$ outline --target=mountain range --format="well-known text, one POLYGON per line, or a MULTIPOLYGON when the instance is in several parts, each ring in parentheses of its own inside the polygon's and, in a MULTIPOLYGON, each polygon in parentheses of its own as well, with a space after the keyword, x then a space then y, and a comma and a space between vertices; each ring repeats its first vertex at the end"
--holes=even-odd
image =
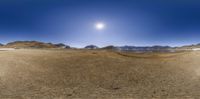
POLYGON ((1 47, 6 48, 70 48, 70 46, 60 43, 59 44, 47 43, 36 41, 16 41, 8 43, 6 45, 0 44, 1 47))
MULTIPOLYGON (((89 45, 83 48, 86 49, 101 49, 112 50, 129 51, 163 51, 176 50, 174 49, 179 50, 188 50, 196 48, 200 48, 200 44, 195 44, 190 45, 187 45, 180 47, 161 46, 160 45, 154 46, 115 46, 111 45, 104 47, 101 48, 95 45, 89 45)), ((5 44, 6 45, 0 44, 1 49, 2 48, 72 48, 68 45, 66 45, 62 43, 55 44, 51 43, 47 43, 36 41, 15 41, 13 42, 12 42, 5 44)))

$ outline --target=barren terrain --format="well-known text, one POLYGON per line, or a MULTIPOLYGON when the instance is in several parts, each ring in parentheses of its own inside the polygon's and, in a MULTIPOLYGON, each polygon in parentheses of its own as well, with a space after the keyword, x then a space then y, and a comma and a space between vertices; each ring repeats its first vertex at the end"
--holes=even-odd
POLYGON ((102 50, 69 50, 71 49, 63 50, 31 49, 16 49, 18 50, 4 51, 0 51, 0 98, 29 99, 55 99, 78 98, 127 98, 171 98, 175 99, 178 98, 198 98, 200 94, 200 51, 195 51, 171 53, 126 53, 102 50))

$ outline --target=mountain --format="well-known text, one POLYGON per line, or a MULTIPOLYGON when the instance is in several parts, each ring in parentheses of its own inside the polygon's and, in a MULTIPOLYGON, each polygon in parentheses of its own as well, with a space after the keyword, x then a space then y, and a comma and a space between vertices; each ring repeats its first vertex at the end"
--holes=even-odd
POLYGON ((59 44, 54 44, 56 47, 61 48, 69 48, 71 47, 62 43, 57 43, 59 44))
POLYGON ((176 48, 178 49, 187 50, 196 48, 200 48, 200 43, 198 44, 187 45, 180 47, 176 48))
POLYGON ((95 45, 89 45, 84 48, 86 49, 98 49, 99 47, 95 45))
POLYGON ((116 47, 112 45, 107 46, 100 49, 103 49, 112 50, 116 49, 116 47))
POLYGON ((71 48, 69 45, 65 45, 66 50, 67 49, 71 48))
MULTIPOLYGON (((200 42, 199 44, 185 45, 187 46, 178 47, 162 46, 157 45, 155 46, 115 46, 111 45, 100 48, 100 49, 109 50, 127 51, 136 51, 141 52, 139 51, 144 52, 154 52, 158 51, 159 52, 165 51, 163 52, 168 51, 172 52, 170 51, 181 50, 192 50, 198 48, 200 49, 200 42)), ((0 43, 0 47, 3 48, 71 48, 71 47, 62 43, 55 44, 51 43, 47 43, 36 41, 13 41, 15 42, 11 42, 5 45, 4 45, 0 43)), ((84 48, 86 49, 99 49, 99 47, 95 45, 89 45, 84 48)))
POLYGON ((16 42, 11 42, 5 45, 4 47, 13 48, 57 48, 59 47, 51 43, 46 43, 35 41, 14 41, 16 42))
POLYGON ((4 45, 0 43, 0 46, 4 46, 4 45))
MULTIPOLYGON (((142 47, 134 46, 116 46, 111 45, 107 46, 100 48, 106 50, 111 50, 126 51, 153 51, 151 52, 156 51, 168 51, 174 49, 172 47, 168 46, 157 46, 159 45, 155 46, 146 46, 142 47)), ((88 49, 97 49, 98 47, 94 45, 89 45, 84 48, 88 49)))
POLYGON ((115 47, 115 49, 122 51, 167 51, 173 49, 172 47, 168 46, 146 46, 142 47, 132 46, 121 46, 119 47, 115 47))

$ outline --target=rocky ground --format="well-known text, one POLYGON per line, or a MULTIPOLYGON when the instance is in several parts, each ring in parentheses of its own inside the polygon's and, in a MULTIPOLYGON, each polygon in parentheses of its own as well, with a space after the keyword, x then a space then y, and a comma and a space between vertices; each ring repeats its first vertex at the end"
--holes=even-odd
POLYGON ((109 98, 107 99, 116 98, 148 98, 174 98, 172 99, 181 98, 179 99, 188 98, 196 98, 200 97, 200 51, 196 51, 172 53, 123 53, 101 50, 73 50, 67 49, 67 50, 27 49, 15 49, 17 50, 4 51, 0 51, 0 99, 6 98, 21 99, 55 99, 78 98, 109 98))

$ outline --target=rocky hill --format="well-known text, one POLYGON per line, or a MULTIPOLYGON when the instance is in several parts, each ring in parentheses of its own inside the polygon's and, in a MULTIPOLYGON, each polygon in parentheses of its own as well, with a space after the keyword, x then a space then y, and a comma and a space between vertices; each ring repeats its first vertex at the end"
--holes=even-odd
POLYGON ((54 44, 56 47, 61 48, 70 48, 70 46, 68 45, 66 45, 62 43, 57 43, 59 44, 54 44))
POLYGON ((172 47, 168 46, 113 46, 112 45, 104 47, 101 49, 112 50, 127 51, 167 51, 173 49, 172 47))
POLYGON ((0 47, 3 46, 4 46, 4 45, 0 43, 0 47))
POLYGON ((119 50, 126 50, 130 51, 128 50, 137 51, 152 51, 163 50, 167 50, 171 48, 172 47, 166 46, 146 46, 142 47, 134 46, 121 46, 123 47, 118 47, 119 50))
POLYGON ((11 48, 58 48, 60 47, 51 43, 46 43, 35 41, 14 41, 16 42, 11 42, 5 45, 4 47, 11 48))
POLYGON ((86 49, 98 49, 99 47, 95 45, 89 45, 84 48, 86 49))
POLYGON ((181 49, 188 50, 196 48, 200 48, 200 44, 194 44, 190 45, 186 45, 181 47, 176 48, 178 49, 181 49))
POLYGON ((101 49, 112 50, 116 50, 114 49, 118 48, 112 45, 108 45, 110 46, 106 46, 101 49))

